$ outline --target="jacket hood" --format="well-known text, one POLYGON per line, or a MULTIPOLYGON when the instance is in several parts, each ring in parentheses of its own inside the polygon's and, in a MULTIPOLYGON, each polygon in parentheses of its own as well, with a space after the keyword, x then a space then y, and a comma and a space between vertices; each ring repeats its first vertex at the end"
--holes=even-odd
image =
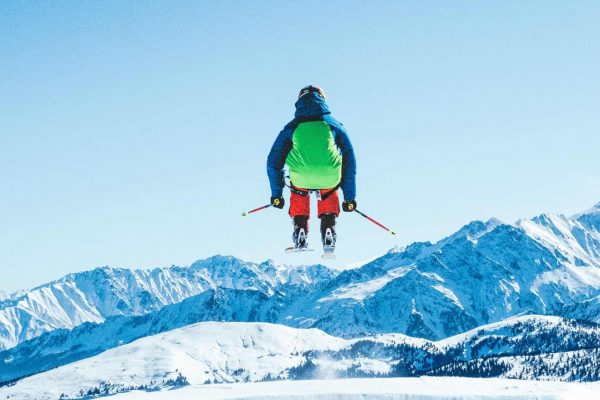
POLYGON ((309 117, 322 115, 326 114, 330 114, 331 112, 325 100, 321 96, 316 93, 308 93, 299 98, 295 105, 296 109, 295 114, 296 117, 309 117))

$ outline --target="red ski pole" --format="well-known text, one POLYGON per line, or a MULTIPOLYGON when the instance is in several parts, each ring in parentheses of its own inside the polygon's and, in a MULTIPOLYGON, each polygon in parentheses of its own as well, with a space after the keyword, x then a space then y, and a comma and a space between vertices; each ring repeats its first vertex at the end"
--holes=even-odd
POLYGON ((272 204, 268 204, 263 206, 262 206, 246 212, 243 212, 242 215, 244 217, 248 216, 250 214, 266 209, 272 206, 272 204))
POLYGON ((393 235, 394 235, 397 233, 393 230, 388 228, 382 224, 370 217, 360 211, 356 209, 354 211, 358 213, 360 215, 373 223, 378 226, 385 230, 389 233, 393 235))

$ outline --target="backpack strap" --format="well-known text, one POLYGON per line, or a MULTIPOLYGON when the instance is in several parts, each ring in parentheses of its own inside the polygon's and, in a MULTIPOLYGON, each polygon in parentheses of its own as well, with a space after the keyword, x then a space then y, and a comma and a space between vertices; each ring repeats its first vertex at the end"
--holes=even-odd
POLYGON ((304 196, 304 197, 310 195, 310 191, 307 191, 299 189, 291 185, 290 184, 289 188, 291 192, 297 195, 304 196))
MULTIPOLYGON (((289 188, 292 193, 302 196, 309 196, 311 192, 312 191, 316 191, 320 189, 318 189, 310 190, 312 189, 307 190, 303 190, 295 187, 290 181, 289 185, 285 179, 290 177, 286 176, 284 178, 284 184, 289 188)), ((321 200, 323 201, 325 200, 334 193, 341 187, 341 180, 335 187, 328 191, 320 195, 321 200)))
POLYGON ((334 188, 321 195, 321 200, 323 201, 325 200, 334 193, 341 187, 341 180, 334 188))

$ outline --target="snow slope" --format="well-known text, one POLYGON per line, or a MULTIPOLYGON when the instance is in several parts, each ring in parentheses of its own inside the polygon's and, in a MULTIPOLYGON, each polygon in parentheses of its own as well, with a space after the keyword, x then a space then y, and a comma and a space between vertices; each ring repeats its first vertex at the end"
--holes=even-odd
POLYGON ((96 394, 110 394, 135 388, 155 388, 177 386, 185 383, 200 384, 220 382, 253 381, 286 377, 286 370, 302 363, 306 358, 301 354, 309 350, 337 349, 346 344, 345 340, 330 336, 319 330, 298 330, 280 325, 252 323, 229 323, 207 322, 192 325, 165 333, 140 339, 132 343, 109 350, 99 355, 24 379, 11 386, 0 388, 0 398, 39 399, 56 399, 63 395, 73 398, 96 394))
POLYGON ((131 392, 114 396, 114 400, 233 400, 237 399, 254 400, 362 400, 366 399, 373 400, 497 400, 501 399, 522 400, 565 400, 594 399, 600 389, 600 383, 587 384, 555 382, 521 381, 502 379, 438 378, 382 378, 338 380, 290 381, 251 383, 223 384, 204 386, 192 386, 170 391, 148 392, 131 392))
POLYGON ((139 389, 153 390, 193 385, 284 379, 316 379, 345 377, 418 376, 427 375, 501 377, 560 380, 600 380, 600 326, 583 324, 556 317, 523 316, 487 326, 438 342, 392 334, 356 339, 336 338, 316 329, 302 330, 275 324, 257 323, 229 323, 207 322, 195 324, 138 340, 106 351, 101 354, 22 379, 11 385, 0 387, 0 398, 38 399, 73 398, 98 395, 107 395, 139 389))
POLYGON ((600 266, 600 203, 585 212, 569 217, 562 215, 544 214, 529 220, 519 220, 516 225, 525 230, 529 236, 540 242, 546 247, 559 253, 571 263, 577 265, 590 265, 600 266))

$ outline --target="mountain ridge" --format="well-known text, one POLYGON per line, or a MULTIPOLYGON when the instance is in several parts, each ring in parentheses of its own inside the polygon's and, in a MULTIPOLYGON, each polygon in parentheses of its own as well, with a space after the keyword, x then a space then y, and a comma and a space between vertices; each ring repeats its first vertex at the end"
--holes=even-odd
POLYGON ((304 266, 275 265, 271 260, 260 264, 243 261, 232 256, 214 256, 194 263, 187 267, 175 266, 146 270, 106 267, 99 267, 91 270, 68 274, 58 279, 27 291, 20 291, 13 297, 0 301, 0 350, 11 348, 24 341, 59 328, 71 329, 85 322, 101 322, 112 315, 141 315, 181 301, 206 290, 220 287, 242 289, 255 288, 271 295, 282 287, 311 286, 334 276, 337 272, 322 265, 304 266), (238 276, 230 275, 235 270, 238 276))
POLYGON ((261 263, 247 262, 232 256, 218 255, 197 261, 186 267, 175 266, 145 270, 104 267, 69 275, 20 294, 18 298, 0 301, 0 337, 5 347, 0 353, 0 380, 7 381, 94 355, 147 336, 206 320, 279 323, 296 328, 318 328, 329 334, 348 339, 377 334, 401 334, 432 340, 439 340, 518 315, 535 314, 557 315, 596 322, 600 321, 600 269, 594 262, 600 251, 600 212, 592 209, 571 218, 547 213, 509 225, 495 219, 471 222, 436 243, 416 242, 404 247, 395 247, 380 257, 353 269, 336 271, 322 265, 302 266, 279 265, 270 260, 261 263), (23 367, 34 356, 40 358, 37 369, 23 367))

